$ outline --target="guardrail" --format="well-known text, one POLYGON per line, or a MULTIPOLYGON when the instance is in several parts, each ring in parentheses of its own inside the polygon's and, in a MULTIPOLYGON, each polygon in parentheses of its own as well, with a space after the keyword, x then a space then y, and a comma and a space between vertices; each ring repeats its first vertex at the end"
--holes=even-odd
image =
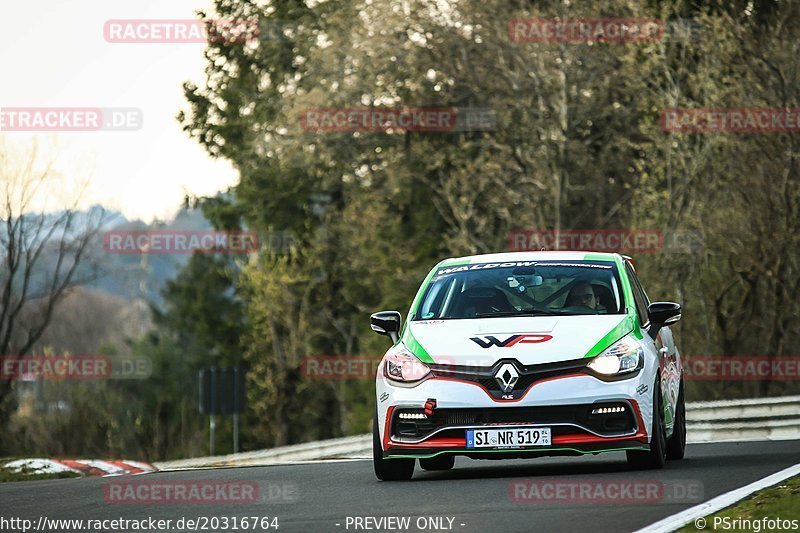
POLYGON ((687 403, 687 437, 690 442, 704 442, 726 440, 773 440, 800 439, 800 396, 786 396, 771 398, 687 403))
MULTIPOLYGON (((800 395, 771 398, 687 403, 687 440, 693 443, 729 440, 771 440, 800 439, 800 395)), ((252 466, 295 463, 312 460, 365 458, 371 456, 371 435, 367 434, 328 440, 319 441, 223 456, 206 457, 153 463, 160 470, 190 469, 208 467, 252 466)))
POLYGON ((330 458, 346 459, 355 454, 359 456, 371 454, 372 434, 367 434, 291 445, 256 451, 220 456, 205 457, 152 463, 160 470, 177 470, 210 467, 253 466, 292 463, 330 458))

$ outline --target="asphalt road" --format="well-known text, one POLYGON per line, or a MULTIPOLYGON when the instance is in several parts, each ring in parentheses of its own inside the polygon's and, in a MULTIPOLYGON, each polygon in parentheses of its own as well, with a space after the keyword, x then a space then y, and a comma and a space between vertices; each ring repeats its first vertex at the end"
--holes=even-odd
MULTIPOLYGON (((577 532, 632 531, 682 510, 800 462, 800 441, 689 444, 685 460, 670 463, 661 471, 627 471, 624 454, 617 453, 585 457, 495 461, 458 459, 454 470, 447 472, 424 472, 418 467, 412 482, 379 483, 373 476, 371 461, 363 460, 280 466, 165 472, 140 476, 35 481, 0 484, 0 519, 23 518, 37 522, 42 515, 50 519, 172 519, 171 531, 178 531, 175 522, 178 518, 227 517, 229 531, 234 517, 277 517, 280 531, 503 531, 564 531, 577 532), (191 482, 213 483, 238 482, 258 486, 258 503, 225 503, 217 492, 211 497, 212 503, 117 503, 126 497, 112 487, 144 482, 173 487, 191 482), (356 517, 390 517, 410 517, 408 528, 385 528, 374 522, 356 522, 356 517), (588 503, 576 502, 571 494, 594 500, 588 503), (592 492, 572 492, 576 486, 589 487, 592 492), (427 517, 437 517, 441 522, 422 522, 427 517), (648 492, 652 486, 662 487, 656 492, 648 492), (527 501, 514 501, 515 495, 527 501)), ((224 523, 206 523, 206 531, 224 531, 224 523)), ((250 531, 272 531, 251 526, 250 531)), ((3 531, 15 531, 7 524, 3 531)))

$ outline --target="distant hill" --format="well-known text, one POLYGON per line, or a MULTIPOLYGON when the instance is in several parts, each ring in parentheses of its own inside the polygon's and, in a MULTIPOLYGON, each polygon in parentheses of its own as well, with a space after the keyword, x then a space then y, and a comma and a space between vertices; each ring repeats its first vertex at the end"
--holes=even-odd
MULTIPOLYGON (((209 230, 213 229, 199 210, 189 210, 181 209, 171 220, 146 223, 140 220, 128 220, 121 212, 104 210, 101 206, 93 206, 87 210, 75 212, 72 226, 74 234, 90 225, 96 225, 101 216, 103 221, 102 228, 98 237, 90 246, 76 274, 76 279, 92 279, 84 286, 92 290, 106 293, 129 300, 145 300, 159 306, 163 303, 161 292, 167 281, 175 277, 178 272, 190 259, 190 254, 163 254, 135 255, 107 253, 103 247, 103 233, 112 230, 209 230)), ((53 248, 45 250, 37 266, 38 271, 51 271, 55 266, 58 252, 53 248)), ((63 213, 55 212, 47 215, 47 221, 55 221, 63 213)))

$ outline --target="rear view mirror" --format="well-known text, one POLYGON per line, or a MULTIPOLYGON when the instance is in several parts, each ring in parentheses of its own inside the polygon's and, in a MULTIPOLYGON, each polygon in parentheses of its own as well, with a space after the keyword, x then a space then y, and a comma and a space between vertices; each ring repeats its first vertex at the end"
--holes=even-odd
POLYGON ((509 276, 507 279, 507 283, 510 289, 515 289, 520 292, 524 292, 527 287, 537 287, 543 284, 543 276, 536 274, 530 275, 519 275, 509 276))
POLYGON ((381 311, 371 315, 370 319, 371 329, 379 334, 389 336, 394 345, 399 340, 399 334, 401 323, 401 314, 396 311, 381 311))
POLYGON ((668 326, 677 322, 681 319, 681 305, 673 302, 652 302, 648 308, 648 314, 651 324, 649 334, 654 338, 660 329, 665 326, 668 326))

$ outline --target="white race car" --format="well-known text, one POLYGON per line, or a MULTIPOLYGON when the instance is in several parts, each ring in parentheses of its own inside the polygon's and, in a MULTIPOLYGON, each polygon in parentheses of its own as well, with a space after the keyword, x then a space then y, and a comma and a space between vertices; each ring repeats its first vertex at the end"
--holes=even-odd
POLYGON ((669 327, 682 317, 679 303, 650 302, 628 257, 609 253, 563 252, 526 252, 482 255, 444 260, 434 267, 420 287, 403 326, 398 311, 384 311, 371 315, 371 328, 394 341, 378 366, 373 447, 374 471, 380 480, 406 480, 412 478, 417 458, 424 470, 445 470, 453 467, 456 454, 477 459, 514 458, 626 451, 629 464, 638 468, 662 468, 666 460, 683 458, 686 434, 682 364, 669 327))

